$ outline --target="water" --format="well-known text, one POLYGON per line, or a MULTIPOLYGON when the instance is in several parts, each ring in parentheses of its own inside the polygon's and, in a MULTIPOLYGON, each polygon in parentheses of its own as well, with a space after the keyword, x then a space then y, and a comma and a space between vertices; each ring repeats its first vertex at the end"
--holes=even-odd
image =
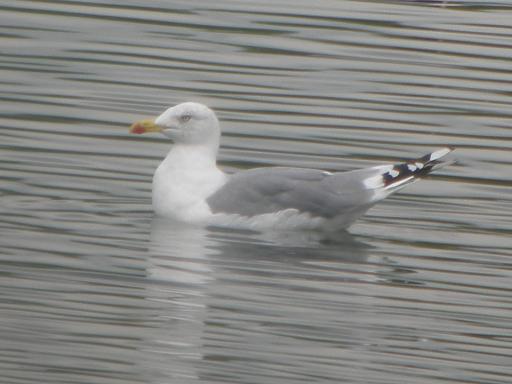
POLYGON ((510 40, 512 10, 506 2, 396 1, 241 2, 237 1, 114 1, 104 2, 16 0, 0 3, 0 125, 1 129, 0 308, 0 383, 34 383, 509 383, 511 379, 512 262, 511 129, 512 78, 510 40), (327 241, 315 233, 257 233, 186 227, 153 219, 150 206, 150 182, 153 171, 170 146, 161 137, 128 136, 127 127, 137 119, 158 114, 168 106, 187 100, 205 102, 217 111, 224 129, 220 160, 225 170, 267 165, 284 165, 346 170, 419 155, 445 144, 455 145, 458 163, 376 206, 347 233, 327 241))

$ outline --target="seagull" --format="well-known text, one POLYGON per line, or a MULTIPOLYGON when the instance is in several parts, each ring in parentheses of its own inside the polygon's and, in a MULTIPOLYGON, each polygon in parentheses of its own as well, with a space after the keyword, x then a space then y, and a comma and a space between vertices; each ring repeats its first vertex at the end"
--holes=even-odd
POLYGON ((219 122, 214 112, 206 106, 195 102, 185 102, 169 108, 155 119, 140 120, 131 125, 130 132, 136 134, 159 132, 173 141, 174 145, 154 173, 152 185, 152 205, 156 215, 187 223, 258 230, 279 229, 314 229, 328 231, 336 231, 346 229, 375 204, 404 187, 417 181, 436 169, 453 162, 439 160, 452 151, 452 147, 445 147, 419 158, 396 164, 388 164, 344 172, 330 172, 322 170, 290 167, 263 167, 240 171, 233 174, 227 174, 216 166, 221 134, 219 122))

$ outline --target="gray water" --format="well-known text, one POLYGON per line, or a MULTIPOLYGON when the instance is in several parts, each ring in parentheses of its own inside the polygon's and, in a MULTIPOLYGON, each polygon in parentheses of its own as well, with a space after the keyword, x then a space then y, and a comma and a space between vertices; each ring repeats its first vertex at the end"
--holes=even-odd
POLYGON ((447 383, 510 383, 512 379, 512 218, 512 125, 512 8, 507 1, 255 1, 15 1, 0 2, 0 203, 0 382, 5 383, 447 383), (280 165, 346 170, 417 156, 443 145, 455 145, 458 162, 376 206, 347 233, 326 241, 316 232, 260 233, 189 227, 154 219, 150 207, 151 176, 171 144, 156 135, 129 136, 128 125, 185 100, 203 101, 217 111, 224 130, 219 161, 224 169, 280 165))

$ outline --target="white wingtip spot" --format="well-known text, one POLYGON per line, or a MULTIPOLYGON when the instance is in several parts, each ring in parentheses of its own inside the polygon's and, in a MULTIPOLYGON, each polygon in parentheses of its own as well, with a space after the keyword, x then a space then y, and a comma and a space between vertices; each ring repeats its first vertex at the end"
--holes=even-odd
POLYGON ((387 186, 385 189, 389 191, 395 191, 406 185, 412 181, 413 182, 417 180, 419 180, 413 176, 409 176, 409 177, 403 179, 395 182, 387 186))
POLYGON ((393 169, 393 165, 380 165, 382 166, 377 166, 370 168, 375 171, 376 174, 372 176, 366 177, 363 181, 363 183, 367 189, 376 189, 380 188, 384 186, 384 181, 383 174, 393 169))
POLYGON ((394 178, 398 176, 401 173, 397 170, 393 169, 390 172, 389 170, 389 175, 394 178))
POLYGON ((420 171, 424 166, 424 164, 419 162, 416 162, 415 165, 420 171))
POLYGON ((376 189, 383 186, 384 184, 382 175, 378 175, 370 177, 369 177, 363 180, 363 182, 366 188, 369 189, 376 189))
POLYGON ((433 161, 438 159, 446 155, 452 151, 452 149, 447 147, 445 148, 443 148, 432 153, 430 157, 430 161, 433 161))
POLYGON ((412 164, 407 164, 407 166, 408 170, 412 172, 416 171, 417 168, 416 165, 412 164))

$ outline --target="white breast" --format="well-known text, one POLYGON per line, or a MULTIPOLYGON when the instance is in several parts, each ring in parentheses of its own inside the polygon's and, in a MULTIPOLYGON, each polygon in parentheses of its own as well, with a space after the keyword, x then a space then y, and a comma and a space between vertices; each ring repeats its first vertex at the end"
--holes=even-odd
POLYGON ((226 182, 227 176, 216 167, 215 163, 201 151, 197 152, 188 147, 184 152, 178 147, 172 150, 157 169, 153 177, 153 209, 157 215, 173 218, 188 222, 199 222, 206 221, 212 214, 206 202, 207 198, 222 186, 226 182))

